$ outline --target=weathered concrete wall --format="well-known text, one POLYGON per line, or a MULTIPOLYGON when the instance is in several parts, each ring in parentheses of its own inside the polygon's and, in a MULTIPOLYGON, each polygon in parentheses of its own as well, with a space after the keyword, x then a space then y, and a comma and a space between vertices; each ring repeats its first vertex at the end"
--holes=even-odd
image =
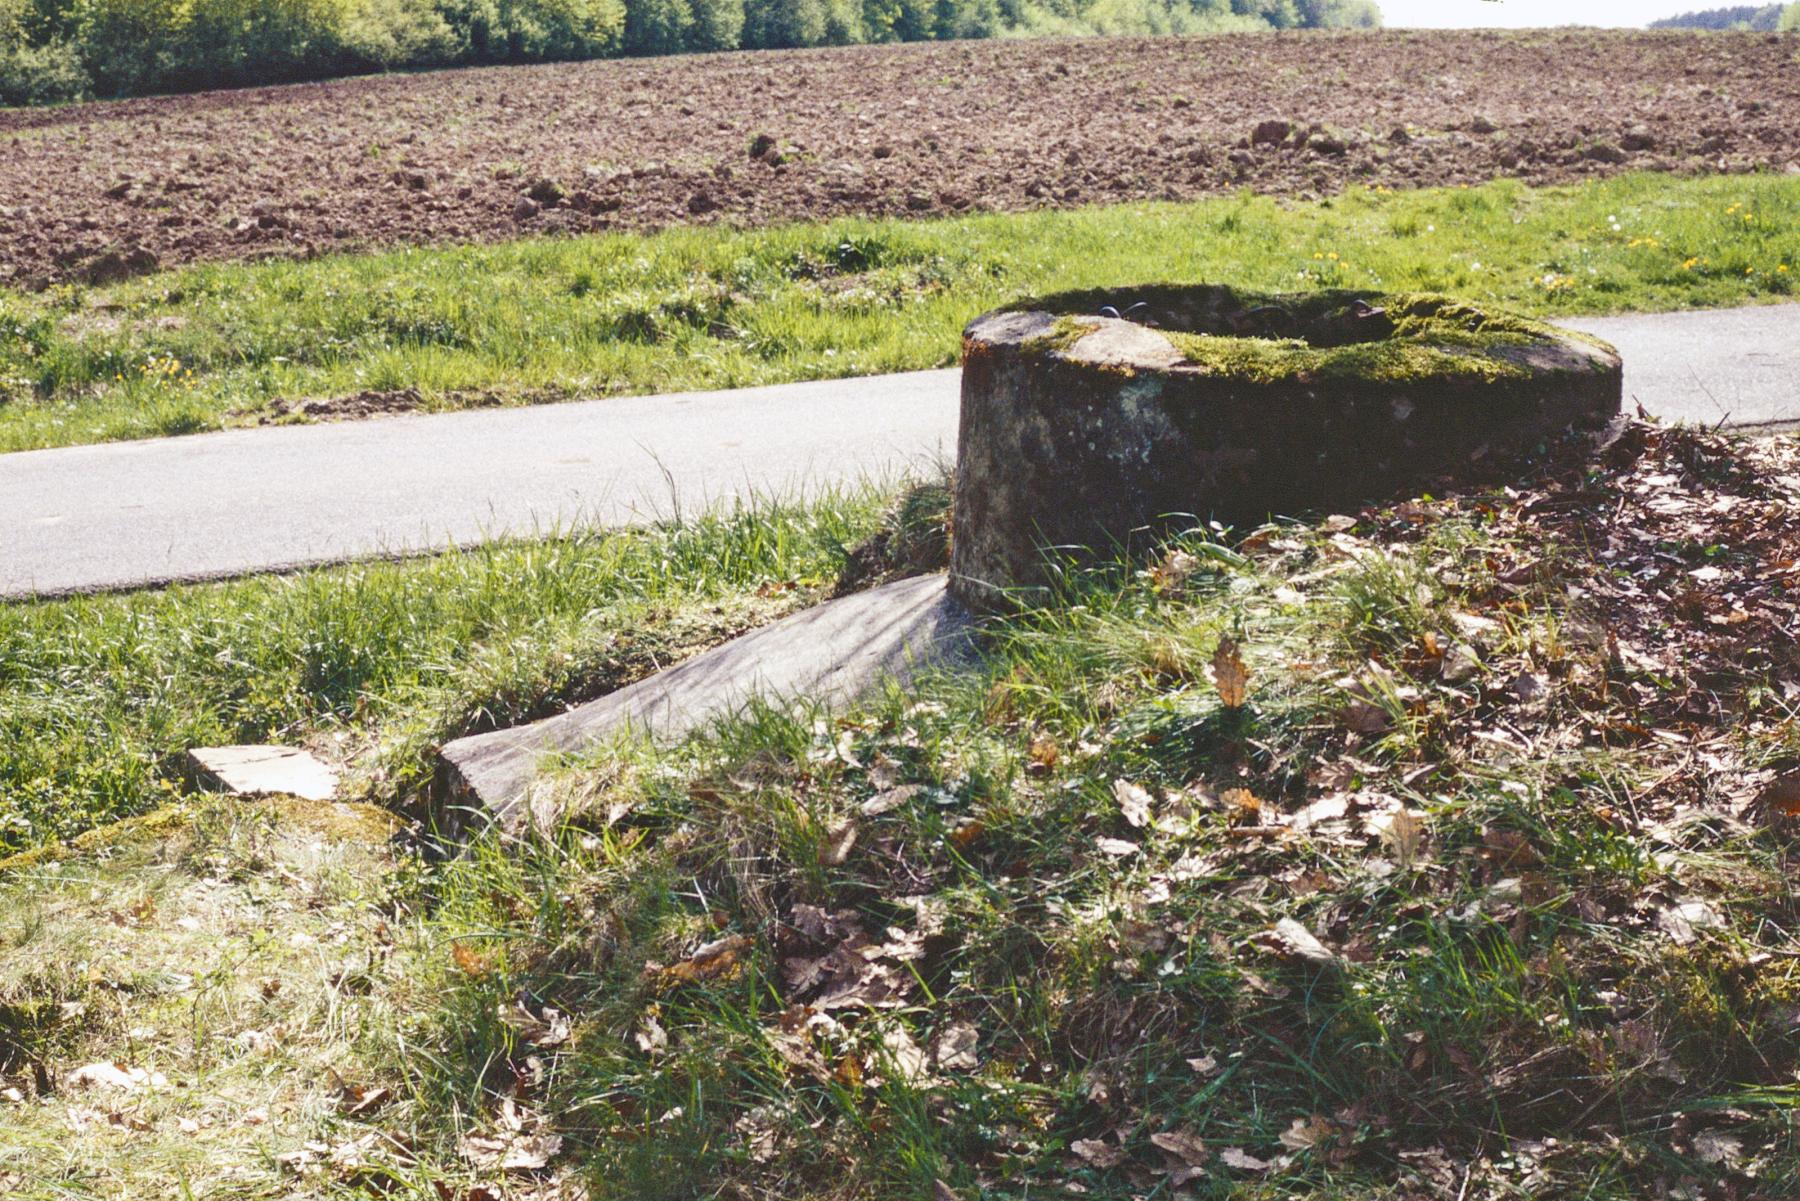
POLYGON ((951 590, 977 608, 1003 605, 1005 591, 1046 584, 1044 546, 1107 554, 1195 517, 1244 524, 1388 497, 1508 459, 1569 431, 1601 427, 1620 411, 1620 361, 1609 348, 1549 331, 1466 353, 1490 355, 1492 370, 1396 379, 1321 379, 1304 371, 1258 379, 1192 362, 1164 332, 1116 318, 1008 311, 981 317, 966 330, 951 590))

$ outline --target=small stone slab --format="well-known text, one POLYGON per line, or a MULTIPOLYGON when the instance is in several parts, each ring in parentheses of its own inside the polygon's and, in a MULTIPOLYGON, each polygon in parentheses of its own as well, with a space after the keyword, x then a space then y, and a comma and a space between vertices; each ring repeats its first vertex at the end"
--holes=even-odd
POLYGON ((336 771, 306 751, 295 748, 270 745, 237 746, 192 748, 188 754, 203 785, 210 785, 238 795, 289 795, 312 801, 329 801, 335 797, 338 783, 336 771))
POLYGON ((524 726, 462 738, 446 744, 440 752, 439 783, 449 804, 487 813, 511 832, 546 819, 525 802, 531 782, 546 758, 599 745, 629 730, 667 744, 742 710, 753 698, 775 703, 801 699, 826 706, 848 702, 888 678, 904 681, 922 666, 950 661, 967 652, 972 618, 964 606, 948 594, 944 575, 907 579, 811 608, 703 653, 682 664, 555 717, 524 726))

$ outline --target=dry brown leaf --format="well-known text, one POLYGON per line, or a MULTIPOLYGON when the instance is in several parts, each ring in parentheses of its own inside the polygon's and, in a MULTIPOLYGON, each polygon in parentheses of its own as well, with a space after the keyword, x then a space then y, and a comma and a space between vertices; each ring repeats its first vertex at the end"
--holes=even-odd
POLYGON ((1092 1166, 1102 1169, 1111 1169, 1124 1162, 1126 1155, 1123 1148, 1095 1139, 1074 1140, 1070 1145, 1070 1150, 1081 1159, 1092 1166))
POLYGON ((746 935, 732 934, 703 945, 685 960, 659 969, 647 964, 645 969, 656 973, 664 987, 697 982, 725 979, 736 975, 742 968, 752 942, 746 935))
POLYGON ((1273 1165, 1269 1162, 1250 1155, 1240 1148, 1224 1148, 1219 1154, 1219 1160, 1227 1166, 1238 1170, 1254 1172, 1266 1171, 1273 1165))
POLYGON ((543 1049, 552 1049, 566 1043, 572 1032, 571 1022, 568 1016, 552 1007, 544 1007, 534 1013, 525 999, 521 998, 513 1005, 502 1004, 497 1011, 500 1021, 516 1032, 521 1039, 543 1049))
POLYGON ((1121 814, 1127 823, 1134 828, 1141 828, 1150 820, 1153 798, 1147 790, 1127 780, 1120 779, 1113 782, 1113 794, 1119 805, 1121 814))
POLYGON ((1292 918, 1281 918, 1270 933, 1276 949, 1292 956, 1316 963, 1336 965, 1341 962, 1340 957, 1326 946, 1301 923, 1292 918))
POLYGON ((1246 704, 1249 673, 1236 642, 1228 636, 1221 637, 1212 659, 1213 682, 1223 704, 1228 708, 1234 709, 1241 708, 1246 704))
POLYGON ((634 1042, 641 1052, 653 1056, 667 1049, 668 1043, 668 1035, 657 1019, 654 1009, 644 1012, 641 1028, 634 1034, 634 1042))
POLYGON ((978 1049, 979 1037, 977 1029, 972 1023, 958 1022, 946 1027, 939 1038, 935 1053, 936 1065, 943 1070, 975 1070, 979 1065, 978 1049))
POLYGON ((1150 1141, 1153 1146, 1176 1157, 1189 1167, 1196 1167, 1205 1163, 1212 1158, 1212 1154, 1201 1138, 1190 1130, 1182 1129, 1151 1134, 1150 1141))
POLYGON ((66 1079, 68 1083, 83 1086, 97 1086, 127 1092, 169 1088, 169 1080, 161 1073, 110 1062, 97 1062, 82 1066, 69 1073, 66 1079))
POLYGON ((906 1084, 917 1087, 930 1080, 929 1062, 926 1052, 916 1044, 905 1029, 895 1026, 885 1031, 882 1036, 883 1062, 906 1084))
POLYGON ((860 808, 861 814, 866 817, 872 817, 887 813, 909 802, 925 790, 920 784, 909 784, 887 788, 864 801, 860 808))
POLYGON ((841 866, 847 859, 859 835, 853 819, 845 818, 827 828, 825 840, 820 847, 818 855, 821 866, 841 866))
POLYGON ((480 978, 486 976, 493 968, 488 957, 468 944, 460 941, 451 943, 451 955, 455 967, 464 974, 472 978, 480 978))
POLYGON ((477 1168, 507 1172, 529 1173, 543 1170, 562 1149, 563 1137, 554 1133, 534 1134, 517 1133, 506 1136, 471 1134, 462 1139, 460 1150, 462 1157, 477 1168))
POLYGON ((386 1087, 377 1086, 345 1085, 340 1090, 339 1109, 345 1116, 362 1117, 372 1113, 392 1098, 392 1091, 386 1087))

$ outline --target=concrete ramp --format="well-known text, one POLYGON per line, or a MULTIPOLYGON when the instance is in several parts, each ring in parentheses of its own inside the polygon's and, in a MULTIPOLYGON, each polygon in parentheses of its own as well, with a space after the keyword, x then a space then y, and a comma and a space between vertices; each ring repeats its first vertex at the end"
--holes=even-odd
POLYGON ((846 703, 890 678, 908 680, 921 666, 953 660, 968 651, 972 617, 947 591, 945 577, 936 575, 903 580, 816 606, 703 653, 682 664, 558 716, 527 725, 458 739, 441 748, 439 776, 450 804, 489 814, 515 833, 529 824, 542 827, 553 814, 540 812, 527 793, 542 763, 550 757, 601 745, 625 732, 634 732, 661 742, 674 742, 708 724, 740 712, 752 699, 773 702, 803 700, 828 706, 846 703))

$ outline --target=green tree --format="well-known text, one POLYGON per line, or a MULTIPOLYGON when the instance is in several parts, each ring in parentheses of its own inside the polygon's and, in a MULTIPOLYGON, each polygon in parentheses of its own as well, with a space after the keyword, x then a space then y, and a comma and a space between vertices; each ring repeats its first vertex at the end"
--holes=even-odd
POLYGON ((33 105, 80 99, 88 92, 90 81, 75 50, 42 17, 36 6, 26 0, 0 0, 0 105, 33 105))
POLYGON ((659 55, 676 53, 689 48, 691 32, 695 24, 695 16, 687 0, 627 0, 623 41, 624 52, 628 55, 659 55))
POLYGON ((741 43, 746 17, 744 0, 692 0, 694 20, 689 32, 688 47, 695 50, 729 50, 738 48, 741 43))

